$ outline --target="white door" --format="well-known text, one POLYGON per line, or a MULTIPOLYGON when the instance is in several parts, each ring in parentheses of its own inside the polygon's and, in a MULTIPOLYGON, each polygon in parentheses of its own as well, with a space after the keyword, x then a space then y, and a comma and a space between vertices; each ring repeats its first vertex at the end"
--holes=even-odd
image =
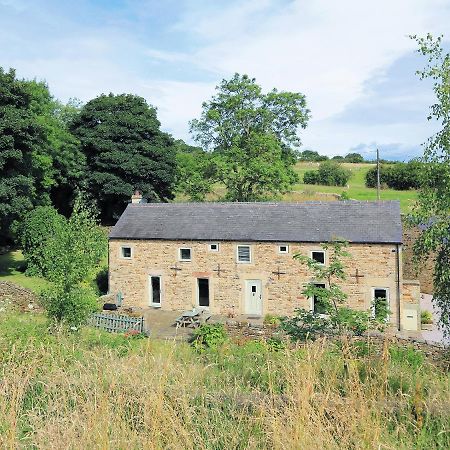
POLYGON ((403 313, 403 329, 407 331, 417 331, 418 329, 418 314, 417 310, 408 308, 404 308, 403 313))
POLYGON ((245 313, 249 315, 254 315, 261 316, 263 311, 262 286, 261 280, 246 280, 246 290, 245 313))

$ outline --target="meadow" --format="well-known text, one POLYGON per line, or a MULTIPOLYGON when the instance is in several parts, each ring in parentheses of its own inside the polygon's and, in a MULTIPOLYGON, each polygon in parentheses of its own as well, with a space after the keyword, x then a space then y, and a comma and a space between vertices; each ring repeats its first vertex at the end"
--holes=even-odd
POLYGON ((219 347, 199 353, 187 344, 113 335, 86 328, 77 333, 49 332, 44 318, 39 315, 23 314, 0 317, 0 448, 51 449, 105 448, 112 449, 331 449, 450 449, 450 378, 448 372, 428 362, 423 354, 411 348, 401 348, 387 342, 379 348, 368 342, 318 342, 284 348, 273 347, 260 341, 227 341, 219 347))

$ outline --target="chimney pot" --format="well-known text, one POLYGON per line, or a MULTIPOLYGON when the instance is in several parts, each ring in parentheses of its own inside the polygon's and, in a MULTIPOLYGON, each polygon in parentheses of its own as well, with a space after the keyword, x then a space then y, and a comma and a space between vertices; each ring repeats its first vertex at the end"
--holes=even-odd
POLYGON ((147 203, 147 199, 146 199, 142 197, 142 193, 140 191, 136 190, 132 196, 131 199, 131 203, 134 204, 147 203))

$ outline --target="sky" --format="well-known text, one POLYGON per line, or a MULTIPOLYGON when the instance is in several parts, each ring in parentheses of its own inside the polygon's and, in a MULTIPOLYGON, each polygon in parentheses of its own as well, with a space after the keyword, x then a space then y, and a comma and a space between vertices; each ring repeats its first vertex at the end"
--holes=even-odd
POLYGON ((65 102, 74 97, 85 102, 103 93, 132 93, 142 96, 157 109, 163 130, 192 144, 188 122, 200 115, 202 102, 208 100, 221 80, 229 78, 236 72, 254 77, 263 88, 305 93, 312 117, 306 130, 300 132, 303 147, 329 156, 356 151, 371 159, 379 147, 382 158, 406 160, 423 153, 421 145, 438 128, 427 120, 429 107, 435 100, 430 81, 420 81, 415 72, 425 64, 424 58, 415 52, 417 46, 408 35, 444 34, 450 22, 450 0, 140 0, 0 0, 0 67, 15 68, 19 77, 45 80, 54 96, 65 102))

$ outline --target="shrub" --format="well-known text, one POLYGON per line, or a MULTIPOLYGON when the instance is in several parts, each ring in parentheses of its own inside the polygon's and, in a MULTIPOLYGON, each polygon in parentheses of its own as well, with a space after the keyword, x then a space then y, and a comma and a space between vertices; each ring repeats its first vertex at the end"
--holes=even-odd
POLYGON ((305 184, 318 184, 332 186, 345 186, 348 182, 351 176, 351 171, 342 167, 341 165, 333 161, 324 161, 319 165, 319 169, 316 171, 306 171, 304 175, 303 180, 305 184))
POLYGON ((433 317, 431 312, 427 310, 425 310, 421 312, 421 323, 424 324, 432 324, 433 322, 433 317))
POLYGON ((280 324, 281 322, 281 318, 278 316, 270 314, 266 314, 263 322, 266 325, 274 325, 276 326, 280 324))
POLYGON ((350 197, 348 193, 346 192, 348 191, 343 191, 340 196, 339 199, 339 200, 343 201, 348 200, 350 200, 350 197))
POLYGON ((41 206, 29 212, 25 217, 23 222, 18 227, 19 238, 25 260, 27 265, 26 274, 30 276, 45 276, 46 264, 45 266, 46 248, 48 241, 54 237, 64 225, 66 219, 56 211, 56 209, 50 206, 41 206))
POLYGON ((227 334, 223 324, 218 323, 216 324, 203 324, 193 332, 194 336, 191 344, 196 351, 202 352, 209 348, 215 349, 216 348, 225 342, 227 338, 227 334))
MULTIPOLYGON (((386 186, 392 189, 403 190, 414 189, 418 189, 422 184, 424 165, 417 161, 411 161, 407 163, 400 163, 380 166, 380 183, 382 186, 386 186)), ((377 185, 377 167, 375 166, 367 172, 365 181, 366 187, 375 188, 377 185)))
POLYGON ((370 314, 365 311, 359 311, 346 307, 340 307, 337 312, 331 316, 331 320, 339 327, 344 330, 351 332, 355 335, 360 336, 364 334, 368 330, 370 326, 370 314))
POLYGON ((107 294, 108 290, 108 267, 105 266, 97 273, 95 281, 97 289, 100 295, 104 295, 107 294))
POLYGON ((292 317, 285 317, 281 319, 281 327, 289 336, 292 340, 297 341, 315 340, 318 337, 330 331, 331 327, 331 323, 329 317, 325 317, 306 310, 301 308, 295 309, 295 315, 292 317))

